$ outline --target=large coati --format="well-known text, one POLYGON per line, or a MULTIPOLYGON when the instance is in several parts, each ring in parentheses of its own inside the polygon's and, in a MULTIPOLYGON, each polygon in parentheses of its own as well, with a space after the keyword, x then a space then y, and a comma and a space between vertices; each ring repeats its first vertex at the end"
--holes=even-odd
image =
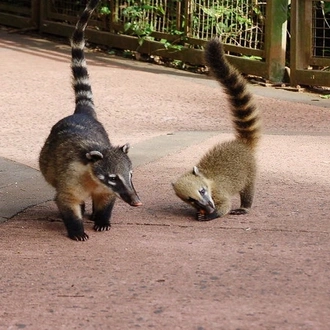
POLYGON ((232 214, 246 214, 251 207, 254 195, 256 172, 255 150, 261 134, 261 119, 257 108, 253 101, 253 97, 246 87, 246 81, 237 70, 226 60, 222 44, 216 37, 207 43, 205 51, 205 61, 218 82, 223 86, 229 100, 233 124, 236 134, 236 139, 218 144, 208 151, 191 171, 181 176, 173 185, 174 190, 177 196, 197 209, 197 220, 211 220, 225 215, 230 212, 232 214), (240 195, 241 204, 239 209, 231 210, 231 199, 236 193, 240 195))
POLYGON ((95 112, 92 92, 84 54, 85 39, 84 34, 88 21, 100 0, 90 0, 76 25, 71 41, 72 55, 71 67, 73 78, 73 87, 75 94, 75 110, 73 114, 61 120, 53 126, 40 154, 39 163, 41 171, 47 182, 57 189, 55 199, 70 238, 79 241, 87 240, 88 236, 84 231, 82 219, 85 207, 84 202, 88 197, 92 197, 93 209, 91 218, 94 222, 94 229, 98 231, 109 230, 111 214, 117 195, 131 206, 138 206, 142 205, 132 183, 132 165, 127 153, 129 149, 128 144, 118 147, 112 145, 103 126, 98 120, 95 112))

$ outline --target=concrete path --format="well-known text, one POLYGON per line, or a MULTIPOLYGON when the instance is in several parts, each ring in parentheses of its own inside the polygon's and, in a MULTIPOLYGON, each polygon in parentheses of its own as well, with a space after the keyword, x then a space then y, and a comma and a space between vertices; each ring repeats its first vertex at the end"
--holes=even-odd
POLYGON ((90 52, 87 57, 99 118, 105 125, 114 144, 131 143, 130 155, 134 165, 134 183, 144 204, 142 208, 131 208, 122 201, 115 203, 111 232, 93 233, 91 222, 86 219, 85 226, 90 238, 88 242, 76 242, 69 240, 52 199, 54 192, 43 180, 38 170, 38 153, 53 124, 73 111, 73 98, 70 85, 69 48, 61 43, 13 33, 0 29, 1 98, 0 165, 0 266, 0 329, 282 329, 328 329, 330 322, 330 124, 330 101, 313 94, 301 94, 251 86, 259 106, 263 110, 264 134, 258 155, 260 169, 255 202, 251 213, 246 216, 231 216, 204 223, 193 221, 194 211, 175 196, 170 183, 182 173, 193 166, 205 151, 216 143, 233 137, 225 96, 216 83, 206 77, 148 64, 90 52))

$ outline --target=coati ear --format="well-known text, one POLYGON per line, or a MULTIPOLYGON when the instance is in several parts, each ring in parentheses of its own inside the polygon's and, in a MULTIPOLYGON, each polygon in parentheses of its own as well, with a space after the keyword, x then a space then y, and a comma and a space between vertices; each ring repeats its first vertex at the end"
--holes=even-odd
POLYGON ((197 166, 194 166, 193 168, 193 172, 192 173, 197 176, 201 175, 200 174, 199 170, 197 166))
POLYGON ((120 147, 120 148, 123 152, 127 154, 129 150, 130 146, 127 142, 126 144, 120 147))
POLYGON ((103 159, 103 154, 101 152, 94 150, 92 151, 91 151, 87 153, 86 154, 86 158, 91 161, 94 162, 98 161, 99 160, 103 159))

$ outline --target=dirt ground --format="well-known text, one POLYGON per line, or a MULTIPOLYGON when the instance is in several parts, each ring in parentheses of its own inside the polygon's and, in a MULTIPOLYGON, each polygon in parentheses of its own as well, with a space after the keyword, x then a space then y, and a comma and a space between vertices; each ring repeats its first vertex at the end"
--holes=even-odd
MULTIPOLYGON (((68 239, 54 202, 48 199, 52 192, 46 185, 39 201, 0 224, 1 273, 0 284, 0 329, 189 329, 198 330, 221 329, 329 329, 330 320, 330 100, 323 100, 316 94, 295 94, 270 88, 250 87, 262 112, 264 127, 262 142, 258 151, 259 173, 254 205, 251 213, 245 216, 230 216, 205 223, 194 221, 194 211, 178 199, 172 191, 171 182, 196 163, 206 150, 218 142, 230 139, 232 134, 227 102, 217 83, 207 77, 93 52, 86 54, 98 115, 114 144, 132 143, 131 155, 134 166, 134 183, 144 205, 140 208, 132 208, 120 200, 116 202, 112 219, 112 229, 108 232, 93 232, 91 222, 86 219, 85 226, 90 238, 87 242, 75 242, 68 239)), ((67 45, 0 29, 1 105, 0 157, 18 163, 22 172, 35 169, 36 181, 20 190, 20 195, 30 196, 42 180, 38 172, 38 153, 53 123, 73 112, 74 104, 69 67, 70 55, 67 45)), ((0 169, 1 211, 9 203, 4 171, 0 169)), ((20 207, 21 197, 14 196, 9 198, 20 207)))

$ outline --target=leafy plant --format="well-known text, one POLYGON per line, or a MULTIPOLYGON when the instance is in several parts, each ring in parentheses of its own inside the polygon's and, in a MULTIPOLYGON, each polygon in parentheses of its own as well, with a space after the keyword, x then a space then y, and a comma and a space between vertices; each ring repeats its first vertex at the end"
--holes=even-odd
POLYGON ((134 3, 133 5, 126 7, 123 11, 123 15, 126 21, 124 25, 124 32, 129 33, 135 35, 139 38, 139 44, 141 45, 145 39, 149 38, 151 34, 154 30, 153 22, 149 18, 150 11, 156 12, 161 14, 164 12, 163 8, 149 5, 149 4, 138 3, 134 3))
POLYGON ((99 9, 99 13, 102 15, 109 15, 111 12, 109 7, 107 6, 103 6, 99 9))
MULTIPOLYGON (((156 31, 156 24, 166 19, 166 12, 164 8, 160 5, 151 5, 152 0, 144 0, 138 1, 128 0, 128 5, 122 12, 123 17, 125 22, 124 25, 124 32, 133 35, 137 36, 139 39, 139 44, 142 45, 145 40, 154 40, 152 33, 156 31)), ((178 40, 181 40, 181 36, 185 33, 176 29, 175 21, 173 21, 170 28, 164 31, 173 35, 177 35, 179 37, 178 40)), ((166 49, 170 49, 181 50, 183 46, 181 45, 176 45, 166 40, 162 39, 161 41, 166 49)), ((166 7, 168 11, 171 5, 170 3, 169 3, 166 7)))
POLYGON ((249 4, 249 2, 245 0, 237 0, 232 2, 232 6, 222 4, 218 2, 211 6, 205 6, 199 5, 200 10, 196 10, 197 14, 193 16, 193 30, 196 31, 199 37, 207 39, 215 35, 221 35, 224 42, 228 42, 230 40, 236 44, 240 44, 240 39, 243 35, 245 40, 254 40, 257 38, 250 38, 258 31, 257 26, 259 21, 261 23, 264 18, 258 4, 249 4), (199 12, 203 13, 198 15, 199 12))

